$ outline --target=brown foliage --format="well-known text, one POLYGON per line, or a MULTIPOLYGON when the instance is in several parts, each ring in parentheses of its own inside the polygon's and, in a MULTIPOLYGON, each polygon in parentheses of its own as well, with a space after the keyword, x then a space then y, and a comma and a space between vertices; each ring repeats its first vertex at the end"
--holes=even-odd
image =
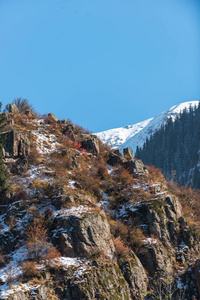
POLYGON ((13 102, 17 107, 19 111, 19 113, 24 113, 28 110, 32 111, 33 113, 35 110, 31 104, 30 104, 28 99, 20 97, 20 98, 15 99, 13 102))
POLYGON ((139 228, 135 228, 130 231, 130 243, 129 241, 130 246, 133 250, 137 250, 142 246, 143 242, 143 241, 145 238, 145 237, 142 230, 139 228))
POLYGON ((28 198, 28 195, 26 191, 22 189, 19 190, 15 193, 14 194, 11 198, 12 201, 25 200, 28 198))
POLYGON ((48 242, 47 231, 40 222, 40 220, 34 220, 32 224, 30 225, 26 231, 26 236, 27 240, 26 242, 29 253, 29 258, 35 261, 39 261, 43 259, 47 261, 47 263, 52 259, 60 256, 60 254, 57 250, 52 244, 48 242))
POLYGON ((132 201, 143 200, 142 197, 139 197, 138 190, 136 191, 133 186, 134 184, 134 179, 130 173, 122 167, 118 167, 120 168, 115 169, 110 178, 106 182, 106 193, 108 193, 110 197, 110 208, 113 209, 119 208, 120 204, 126 203, 132 200, 132 201))
POLYGON ((35 221, 34 220, 32 225, 29 225, 28 229, 26 231, 27 243, 27 247, 29 251, 29 256, 35 261, 39 261, 43 256, 43 252, 46 247, 47 247, 47 230, 39 223, 35 221))
POLYGON ((111 220, 109 222, 111 230, 111 232, 115 238, 121 237, 119 238, 125 242, 127 242, 129 237, 129 231, 126 225, 119 221, 111 220))
POLYGON ((123 242, 122 242, 120 238, 116 238, 118 239, 114 239, 114 243, 116 251, 116 252, 118 259, 122 259, 130 255, 131 251, 131 249, 129 247, 125 246, 123 242))
POLYGON ((41 274, 40 270, 37 269, 35 262, 31 261, 29 261, 25 262, 22 266, 23 277, 24 276, 26 278, 39 277, 41 274))
POLYGON ((165 182, 165 179, 162 173, 162 171, 154 166, 146 166, 147 170, 148 170, 150 179, 155 182, 161 182, 161 183, 165 182))

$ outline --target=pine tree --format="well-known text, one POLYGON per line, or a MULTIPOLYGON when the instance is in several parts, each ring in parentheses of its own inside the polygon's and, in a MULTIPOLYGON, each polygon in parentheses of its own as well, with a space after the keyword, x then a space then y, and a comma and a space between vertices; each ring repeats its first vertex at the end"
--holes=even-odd
POLYGON ((199 153, 200 145, 200 103, 196 108, 189 107, 189 110, 185 109, 177 116, 175 120, 170 119, 146 141, 142 148, 137 148, 136 154, 136 158, 141 158, 147 165, 154 165, 162 170, 165 177, 171 179, 174 171, 176 171, 176 180, 181 184, 190 184, 196 188, 200 188, 200 170, 194 167, 199 164, 200 151, 199 153))

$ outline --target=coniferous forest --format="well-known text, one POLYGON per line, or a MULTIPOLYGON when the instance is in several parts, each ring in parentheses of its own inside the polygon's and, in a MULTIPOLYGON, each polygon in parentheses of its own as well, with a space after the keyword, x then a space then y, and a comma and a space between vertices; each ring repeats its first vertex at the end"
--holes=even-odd
POLYGON ((200 101, 199 105, 195 108, 190 107, 189 110, 184 110, 174 121, 172 118, 168 119, 167 123, 158 130, 148 139, 148 137, 142 148, 137 148, 135 156, 143 160, 146 164, 155 166, 161 169, 166 178, 175 180, 182 185, 186 184, 195 188, 200 188, 200 160, 199 156, 200 150, 200 101))

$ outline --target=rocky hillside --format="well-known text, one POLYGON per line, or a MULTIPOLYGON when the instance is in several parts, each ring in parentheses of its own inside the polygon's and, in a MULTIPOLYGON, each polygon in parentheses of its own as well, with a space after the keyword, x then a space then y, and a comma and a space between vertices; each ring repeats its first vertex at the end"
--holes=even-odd
POLYGON ((9 189, 5 197, 1 198, 0 215, 0 299, 19 300, 32 299, 36 300, 59 299, 66 300, 89 299, 127 300, 162 299, 200 299, 199 225, 199 193, 178 187, 172 182, 167 182, 158 169, 145 167, 142 161, 134 158, 129 148, 124 149, 123 155, 117 150, 113 150, 104 144, 94 135, 68 120, 58 120, 52 113, 40 116, 28 110, 22 112, 14 105, 8 105, 8 112, 2 114, 6 119, 3 135, 4 139, 3 160, 8 172, 9 189))
POLYGON ((119 128, 112 129, 97 133, 96 135, 101 139, 103 143, 107 143, 113 148, 122 150, 127 147, 130 147, 133 153, 135 153, 137 146, 142 148, 147 138, 148 138, 164 125, 165 125, 168 119, 172 118, 174 121, 178 115, 185 109, 189 111, 190 106, 194 108, 194 107, 198 106, 199 101, 188 101, 190 102, 185 102, 178 105, 173 106, 168 110, 161 113, 149 119, 139 123, 133 125, 129 125, 119 128))

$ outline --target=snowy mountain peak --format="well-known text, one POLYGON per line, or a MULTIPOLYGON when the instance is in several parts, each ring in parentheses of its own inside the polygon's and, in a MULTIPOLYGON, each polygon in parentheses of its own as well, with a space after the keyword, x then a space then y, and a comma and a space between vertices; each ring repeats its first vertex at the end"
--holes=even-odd
POLYGON ((176 105, 175 105, 168 110, 159 114, 154 117, 149 119, 133 125, 129 125, 119 128, 112 129, 97 133, 96 134, 103 142, 108 144, 115 149, 119 149, 121 150, 126 147, 130 147, 134 154, 137 146, 141 147, 145 142, 147 137, 149 137, 164 124, 170 117, 174 120, 178 114, 182 112, 185 109, 189 110, 190 106, 194 107, 198 105, 199 101, 190 101, 186 102, 176 105))

